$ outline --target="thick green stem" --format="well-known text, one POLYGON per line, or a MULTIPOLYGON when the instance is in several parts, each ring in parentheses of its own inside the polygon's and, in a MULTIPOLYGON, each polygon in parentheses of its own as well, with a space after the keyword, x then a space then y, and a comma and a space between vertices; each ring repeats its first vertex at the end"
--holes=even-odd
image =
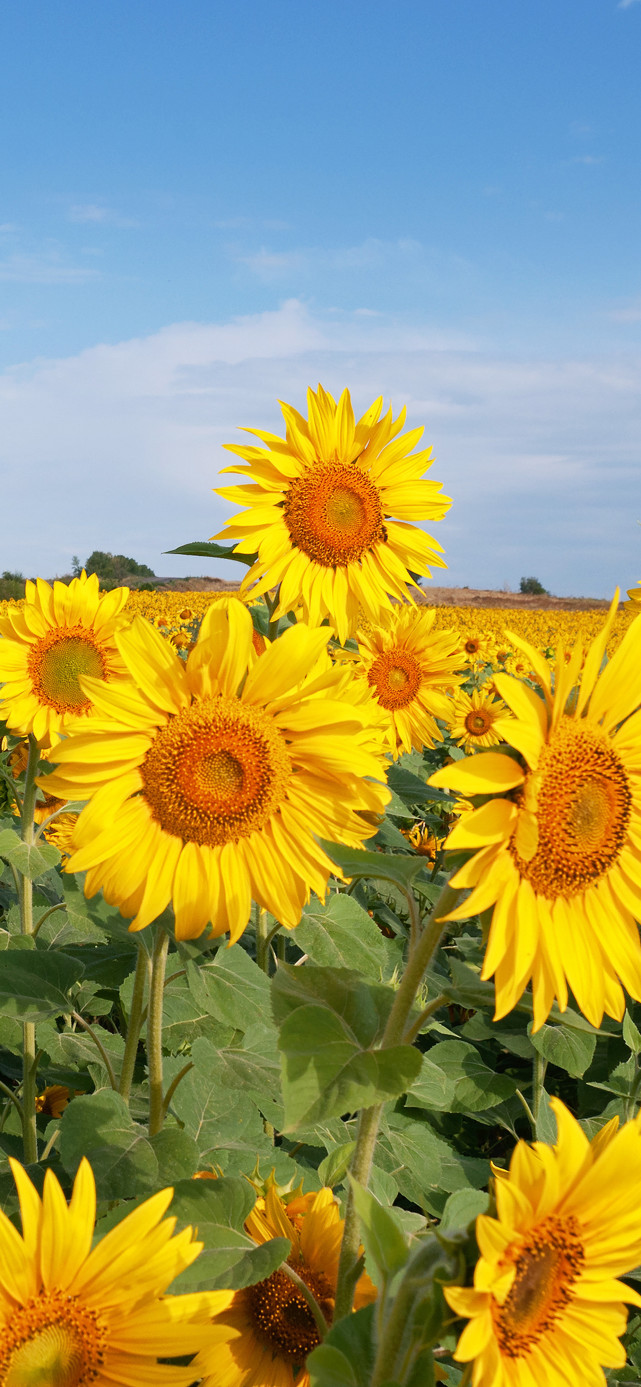
MULTIPOLYGON (((410 1013, 427 967, 437 946, 443 931, 442 917, 452 909, 459 893, 446 884, 440 895, 430 918, 420 934, 415 930, 406 966, 391 1009, 382 1039, 380 1048, 389 1048, 403 1043, 410 1013)), ((335 1322, 351 1312, 360 1263, 360 1228, 351 1187, 348 1195, 335 1301, 335 1322)), ((383 1103, 361 1111, 355 1150, 350 1170, 351 1175, 360 1184, 367 1187, 383 1108, 383 1103)))
POLYGON ((120 1075, 119 1090, 122 1097, 129 1103, 138 1047, 143 1020, 143 1011, 145 1003, 145 995, 150 972, 150 960, 146 945, 138 940, 138 952, 130 1011, 127 1026, 125 1047, 120 1075))
POLYGON ((164 982, 169 942, 169 937, 163 929, 159 928, 157 933, 152 957, 147 1028, 147 1048, 150 1096, 149 1107, 149 1135, 154 1136, 161 1130, 165 1114, 163 1096, 162 1021, 163 1011, 164 982))
POLYGON ((532 1111, 535 1127, 539 1119, 542 1098, 547 1067, 547 1062, 537 1050, 533 1058, 532 1111))
MULTIPOLYGON (((22 1127, 25 1164, 34 1164, 38 1159, 36 1112, 36 1102, 37 1074, 35 1024, 31 1022, 23 1022, 23 1031, 22 1127)), ((29 735, 29 750, 21 817, 21 837, 24 844, 32 845, 34 841, 34 815, 37 789, 35 781, 39 760, 39 748, 35 738, 29 735)), ((33 889, 31 879, 25 874, 20 873, 20 890, 21 931, 23 935, 33 935, 33 889)))
POLYGON ((268 921, 268 914, 262 907, 258 907, 256 923, 256 963, 269 977, 270 969, 270 951, 271 933, 268 921))

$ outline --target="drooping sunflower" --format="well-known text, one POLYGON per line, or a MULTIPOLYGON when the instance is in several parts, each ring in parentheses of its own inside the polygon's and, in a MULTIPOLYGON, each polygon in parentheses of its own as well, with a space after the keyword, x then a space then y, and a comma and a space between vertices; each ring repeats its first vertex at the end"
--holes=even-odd
POLYGON ((482 1215, 476 1220, 476 1233, 481 1255, 475 1269, 474 1288, 445 1287, 446 1300, 456 1313, 470 1319, 459 1340, 455 1354, 457 1361, 473 1363, 472 1387, 567 1387, 570 1382, 584 1387, 606 1387, 602 1366, 620 1368, 627 1360, 620 1338, 628 1322, 624 1301, 641 1307, 641 1296, 617 1278, 633 1270, 641 1259, 641 1216, 638 1193, 641 1177, 641 1131, 636 1120, 619 1129, 616 1117, 590 1141, 560 1100, 551 1098, 559 1132, 556 1145, 517 1143, 508 1171, 495 1169, 497 1219, 482 1215))
POLYGON ((633 622, 603 673, 599 673, 616 607, 616 596, 605 626, 590 646, 577 684, 584 649, 578 645, 569 664, 559 652, 552 685, 550 668, 541 653, 511 632, 512 643, 525 654, 539 681, 543 698, 521 680, 497 674, 493 681, 515 716, 495 724, 507 744, 521 755, 487 750, 435 773, 429 783, 467 795, 495 797, 461 818, 448 839, 448 850, 474 850, 474 856, 451 878, 453 887, 474 888, 470 897, 447 917, 459 920, 494 906, 482 977, 496 976, 496 1019, 508 1014, 532 978, 535 1030, 544 1023, 555 996, 562 1011, 567 1005, 569 983, 581 1011, 597 1027, 605 1012, 620 1020, 625 1006, 621 983, 635 999, 641 998, 641 948, 636 920, 641 919, 641 618, 633 622))
POLYGON ((404 601, 410 587, 416 587, 412 574, 430 576, 430 565, 444 567, 440 546, 416 526, 418 521, 442 519, 451 501, 439 495, 441 485, 422 476, 431 463, 431 450, 411 453, 424 431, 420 427, 398 438, 405 421, 405 410, 393 421, 391 408, 381 419, 382 397, 376 400, 356 423, 348 389, 336 400, 319 385, 317 392, 308 390, 308 419, 281 401, 286 427, 286 438, 248 428, 268 446, 224 445, 243 460, 224 470, 244 474, 248 480, 242 485, 217 489, 217 494, 249 509, 229 520, 215 539, 237 537, 235 552, 258 555, 241 588, 257 595, 279 586, 278 615, 302 605, 304 619, 317 626, 326 616, 342 642, 356 629, 360 608, 377 623, 381 609, 389 609, 391 596, 404 601))
POLYGON ((115 642, 115 632, 128 621, 121 614, 129 593, 127 588, 118 588, 100 595, 98 577, 93 575, 88 578, 84 572, 67 585, 57 581, 51 586, 41 579, 26 583, 24 603, 9 607, 0 620, 0 681, 3 685, 0 701, 0 715, 12 731, 24 735, 31 733, 43 747, 55 745, 71 720, 92 713, 92 701, 81 687, 80 679, 84 674, 106 683, 125 673, 115 642))
POLYGON ((175 1220, 164 1218, 173 1190, 160 1191, 127 1216, 92 1248, 96 1210, 95 1185, 90 1165, 84 1158, 79 1165, 69 1206, 53 1171, 46 1171, 42 1200, 20 1164, 10 1161, 19 1196, 22 1221, 22 1237, 4 1213, 0 1213, 0 1382, 6 1387, 112 1387, 117 1383, 147 1387, 189 1387, 195 1378, 191 1368, 159 1364, 158 1359, 193 1355, 207 1339, 210 1298, 207 1294, 165 1295, 166 1288, 199 1254, 203 1244, 193 1240, 191 1227, 172 1237, 175 1220))
POLYGON ((469 753, 481 748, 486 748, 500 744, 504 737, 496 729, 497 722, 509 716, 508 709, 504 703, 487 691, 474 689, 469 695, 463 690, 459 691, 452 702, 448 719, 450 736, 469 753))
POLYGON ((443 738, 434 718, 448 716, 452 699, 446 691, 461 682, 456 672, 461 666, 459 641, 454 631, 434 630, 435 609, 405 605, 394 612, 389 623, 359 636, 359 651, 361 666, 378 704, 387 717, 391 746, 395 755, 432 745, 443 738))
POLYGON ((216 935, 229 930, 232 943, 241 935, 249 919, 252 897, 286 926, 296 926, 311 889, 323 897, 333 865, 315 836, 357 847, 372 834, 390 794, 384 780, 385 748, 370 700, 349 699, 344 690, 346 675, 326 654, 327 630, 292 626, 260 656, 255 655, 251 615, 241 603, 211 607, 203 621, 197 644, 186 662, 142 617, 116 639, 131 682, 125 685, 85 681, 102 716, 89 735, 70 735, 56 752, 58 768, 47 780, 48 789, 68 799, 92 799, 78 818, 67 872, 86 870, 85 893, 91 896, 101 887, 107 900, 133 919, 131 929, 142 929, 173 902, 178 937, 198 937, 210 922, 216 935))
MULTIPOLYGON (((321 1340, 310 1306, 285 1270, 279 1269, 264 1281, 241 1291, 223 1291, 211 1293, 216 1305, 209 1341, 192 1366, 201 1373, 203 1387, 309 1387, 309 1374, 304 1366, 307 1357, 321 1340)), ((287 1262, 312 1293, 327 1321, 331 1324, 344 1223, 332 1192, 329 1188, 284 1200, 271 1186, 250 1215, 245 1227, 257 1245, 275 1237, 290 1239, 293 1248, 287 1262)), ((376 1290, 365 1272, 356 1285, 354 1309, 359 1309, 376 1298, 376 1290)))

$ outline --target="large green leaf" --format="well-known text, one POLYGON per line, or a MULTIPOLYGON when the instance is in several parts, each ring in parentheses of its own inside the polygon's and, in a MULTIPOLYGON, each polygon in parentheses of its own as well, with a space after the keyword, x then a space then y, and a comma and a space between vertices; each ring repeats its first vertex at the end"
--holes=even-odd
POLYGON ((34 1021, 70 1012, 74 1005, 71 994, 82 978, 84 970, 81 962, 63 953, 10 947, 4 953, 0 970, 0 1015, 34 1021))
POLYGON ((477 1049, 464 1041, 448 1040, 436 1044, 429 1050, 427 1058, 431 1066, 441 1069, 452 1087, 448 1094, 445 1111, 476 1113, 492 1107, 515 1095, 517 1084, 510 1076, 497 1074, 485 1065, 477 1049))
POLYGON ((159 1185, 158 1160, 144 1128, 134 1122, 122 1097, 108 1088, 93 1094, 75 1098, 64 1111, 60 1125, 59 1151, 63 1166, 70 1175, 74 1175, 81 1158, 86 1157, 92 1166, 100 1199, 120 1199, 154 1191, 159 1185))
POLYGON ((60 852, 54 845, 41 841, 36 844, 28 844, 22 841, 19 834, 10 829, 0 831, 0 856, 10 863, 19 872, 33 881, 44 875, 59 863, 61 859, 60 852))
POLYGON ((368 852, 321 840, 321 845, 331 860, 339 866, 346 879, 364 878, 391 881, 406 891, 411 889, 412 880, 424 869, 424 862, 418 854, 408 855, 368 852))
POLYGON ((387 1049, 375 1049, 393 994, 387 989, 366 984, 359 975, 348 970, 308 967, 302 969, 282 967, 273 981, 273 1007, 280 1027, 279 1045, 282 1055, 283 1094, 285 1107, 285 1132, 397 1097, 405 1091, 420 1071, 421 1054, 410 1046, 397 1046, 387 1049))
POLYGON ((316 902, 306 908, 292 939, 303 952, 319 965, 352 968, 373 979, 380 978, 399 951, 399 945, 385 938, 373 919, 350 895, 334 893, 326 906, 316 902))
MULTIPOLYGON (((342 1319, 331 1329, 321 1345, 315 1349, 305 1363, 310 1376, 310 1387, 370 1387, 375 1360, 375 1305, 369 1305, 342 1319)), ((384 1387, 396 1387, 396 1384, 386 1383, 384 1387)))
POLYGON ((291 1243, 286 1239, 274 1239, 258 1248, 244 1230, 244 1223, 255 1202, 255 1195, 247 1179, 226 1177, 214 1180, 180 1181, 176 1185, 170 1213, 178 1219, 178 1231, 188 1224, 194 1228, 204 1248, 198 1259, 173 1284, 173 1291, 224 1289, 241 1289, 267 1277, 290 1255, 291 1243))
POLYGON ((231 546, 223 546, 211 541, 195 541, 164 552, 168 554, 173 554, 193 556, 202 556, 217 559, 229 559, 235 562, 243 563, 250 567, 256 562, 257 554, 236 554, 231 546))
POLYGON ((446 1195, 456 1190, 469 1187, 480 1188, 486 1187, 490 1172, 489 1162, 459 1154, 451 1144, 436 1134, 427 1121, 417 1120, 416 1114, 393 1112, 383 1122, 376 1152, 376 1161, 385 1170, 392 1172, 402 1195, 418 1206, 440 1216, 443 1210, 446 1195))
POLYGON ((190 960, 187 964, 187 976, 190 990, 197 1004, 219 1021, 231 1025, 235 1029, 246 1030, 255 1025, 257 1019, 262 1017, 267 1024, 270 1020, 269 984, 264 974, 239 943, 228 948, 219 948, 212 957, 203 954, 200 961, 190 960))
POLYGON ((591 1064, 596 1046, 596 1033, 583 1032, 561 1024, 556 1025, 544 1024, 538 1031, 530 1036, 532 1045, 547 1061, 560 1067, 573 1077, 581 1077, 591 1064))

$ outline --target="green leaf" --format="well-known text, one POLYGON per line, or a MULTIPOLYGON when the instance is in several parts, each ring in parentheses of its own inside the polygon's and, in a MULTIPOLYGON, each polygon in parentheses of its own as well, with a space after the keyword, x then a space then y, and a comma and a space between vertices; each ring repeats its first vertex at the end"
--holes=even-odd
POLYGON ((348 1170, 356 1145, 356 1141, 350 1141, 334 1147, 322 1161, 318 1167, 318 1174, 322 1184, 332 1188, 343 1182, 348 1170))
POLYGON ((517 1086, 516 1081, 506 1075, 499 1075, 485 1065, 477 1049, 463 1041, 447 1040, 434 1045, 428 1053, 429 1062, 442 1070, 446 1077, 453 1085, 453 1092, 447 1110, 454 1112, 479 1112, 495 1106, 515 1094, 517 1086))
POLYGON ((84 970, 82 964, 66 954, 57 952, 41 952, 14 947, 11 940, 11 947, 5 951, 0 970, 0 1014, 21 1019, 40 1020, 72 1011, 74 1005, 70 994, 82 977, 84 970))
POLYGON ((235 562, 243 563, 250 567, 256 562, 257 554, 236 554, 231 546, 222 546, 212 541, 195 541, 164 552, 170 554, 201 556, 218 559, 229 559, 235 562))
POLYGON ((274 1146, 265 1132, 258 1097, 242 1089, 237 1090, 221 1085, 219 1067, 211 1062, 212 1047, 201 1038, 195 1042, 191 1052, 195 1067, 181 1080, 172 1100, 172 1112, 198 1147, 201 1166, 216 1166, 229 1173, 248 1173, 260 1159, 267 1171, 275 1166, 278 1181, 285 1184, 296 1172, 296 1168, 283 1149, 274 1146))
POLYGON ((623 1021, 622 1031, 623 1039, 628 1048, 636 1055, 641 1052, 641 1033, 626 1009, 623 1021))
POLYGON ((193 1176, 200 1167, 200 1158, 196 1142, 182 1129, 165 1125, 161 1131, 151 1138, 150 1143, 158 1163, 158 1179, 163 1185, 176 1184, 176 1182, 193 1176))
POLYGON ((311 967, 300 969, 282 965, 271 984, 275 1018, 280 1024, 279 1047, 282 1054, 283 1094, 285 1106, 285 1132, 302 1125, 309 1125, 401 1095, 417 1076, 421 1062, 420 1054, 409 1045, 380 1050, 373 1048, 379 1038, 394 995, 390 989, 366 984, 360 975, 346 970, 311 967))
POLYGON ((201 962, 187 961, 187 976, 190 990, 196 1003, 219 1021, 228 1023, 236 1029, 247 1030, 254 1026, 257 1018, 262 1016, 269 1022, 270 1016, 269 983, 263 972, 249 956, 239 943, 228 948, 220 947, 211 959, 201 962))
POLYGON ((480 1214, 486 1213, 489 1205, 489 1197, 487 1193, 474 1189, 462 1189, 456 1191, 449 1196, 445 1205, 441 1222, 438 1231, 449 1236, 453 1234, 466 1229, 476 1218, 480 1214))
POLYGON ((596 1045, 596 1035, 572 1029, 562 1024, 556 1025, 545 1024, 535 1033, 530 1035, 532 1045, 547 1061, 560 1067, 573 1077, 581 1077, 590 1065, 593 1058, 596 1045))
POLYGON ((381 1204, 372 1193, 356 1181, 350 1178, 355 1206, 361 1223, 361 1229, 367 1267, 375 1282, 380 1285, 392 1277, 406 1264, 408 1252, 407 1239, 399 1226, 391 1209, 381 1204))
POLYGON ((366 852, 321 840, 321 846, 334 863, 340 867, 346 879, 364 878, 391 881, 406 891, 410 890, 412 881, 424 868, 424 862, 418 854, 408 855, 366 852))
POLYGON ((215 1180, 181 1181, 176 1185, 170 1213, 178 1219, 178 1231, 188 1225, 194 1227, 205 1248, 197 1259, 173 1284, 172 1291, 190 1291, 220 1289, 242 1289, 268 1277, 289 1255, 292 1246, 288 1239, 275 1239, 257 1247, 244 1230, 244 1223, 255 1202, 255 1195, 247 1180, 227 1177, 215 1180))
POLYGON ((13 865, 22 875, 34 880, 44 875, 61 861, 61 854, 54 845, 40 841, 36 844, 26 844, 15 831, 8 829, 0 832, 0 856, 13 865))
POLYGON ((491 1172, 488 1161, 458 1154, 451 1144, 435 1133, 427 1121, 417 1120, 416 1114, 392 1112, 382 1124, 376 1155, 377 1163, 384 1169, 393 1173, 401 1194, 419 1207, 426 1208, 440 1216, 443 1210, 446 1194, 468 1187, 484 1188, 491 1172))
POLYGON ((544 1088, 541 1093, 541 1097, 536 1125, 536 1135, 537 1139, 551 1145, 555 1144, 558 1136, 556 1117, 550 1105, 549 1096, 544 1088))
POLYGON ((326 907, 316 901, 304 910, 300 923, 292 937, 294 943, 318 965, 351 968, 371 978, 380 978, 391 958, 398 953, 398 945, 384 937, 373 919, 351 896, 335 892, 326 907))
POLYGON ((429 1110, 449 1111, 455 1093, 455 1080, 436 1064, 428 1054, 423 1054, 420 1072, 408 1092, 406 1106, 423 1106, 429 1110))
MULTIPOLYGON (((324 1340, 307 1358, 305 1366, 310 1376, 310 1387, 370 1387, 375 1359, 375 1305, 369 1305, 342 1319, 332 1327, 324 1340)), ((383 1387, 391 1387, 390 1383, 383 1387)))
POLYGON ((95 1177, 99 1199, 121 1199, 154 1191, 159 1185, 158 1160, 144 1128, 134 1122, 122 1097, 111 1090, 103 1089, 93 1094, 75 1098, 67 1107, 62 1115, 58 1147, 62 1163, 69 1175, 73 1176, 82 1157, 89 1159, 95 1177))

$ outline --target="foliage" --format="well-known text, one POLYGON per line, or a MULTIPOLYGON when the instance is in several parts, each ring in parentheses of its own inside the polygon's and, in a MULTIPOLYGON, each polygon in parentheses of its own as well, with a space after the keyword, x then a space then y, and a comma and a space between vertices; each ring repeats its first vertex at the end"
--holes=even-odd
POLYGON ((94 550, 86 560, 84 567, 88 575, 95 573, 101 580, 103 586, 109 584, 116 585, 126 583, 129 578, 138 577, 154 578, 154 572, 150 567, 124 555, 94 550))
POLYGON ((543 595, 547 595, 547 591, 536 577, 522 577, 520 581, 519 590, 522 594, 539 596, 543 595))

